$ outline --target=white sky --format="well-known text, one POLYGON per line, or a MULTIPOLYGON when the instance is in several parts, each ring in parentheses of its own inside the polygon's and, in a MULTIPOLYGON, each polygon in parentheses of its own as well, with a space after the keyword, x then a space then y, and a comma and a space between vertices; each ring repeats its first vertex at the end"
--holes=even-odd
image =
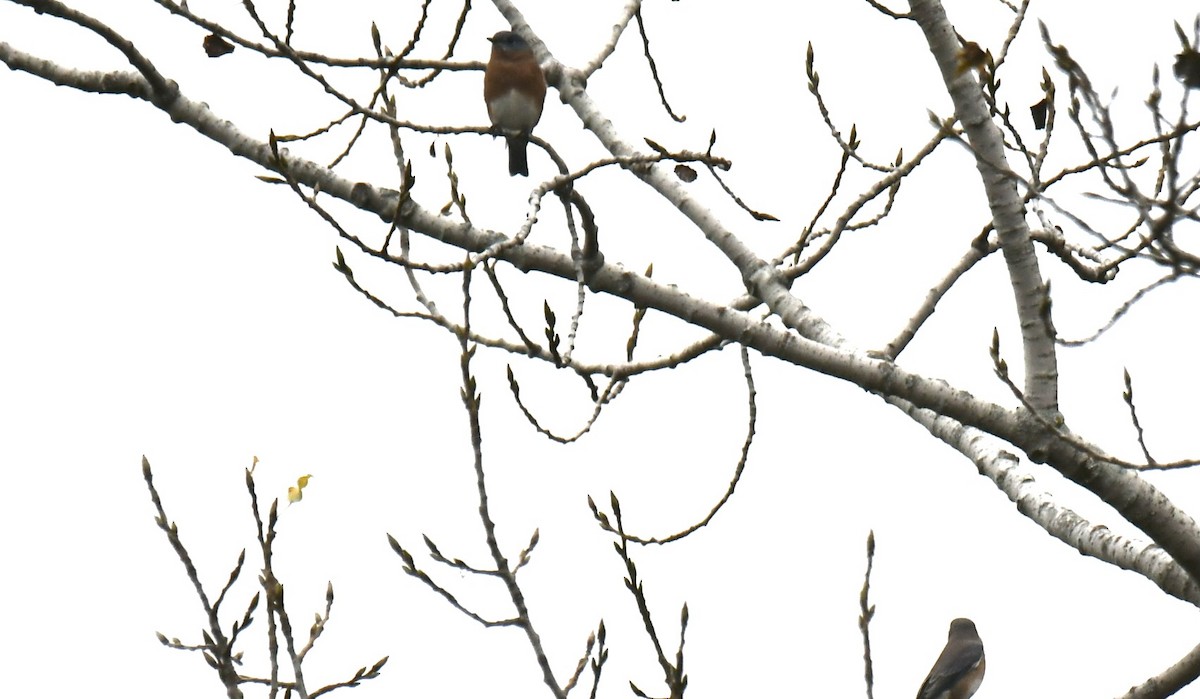
MULTIPOLYGON (((139 460, 148 456, 165 503, 214 595, 243 546, 251 551, 226 622, 252 594, 258 565, 242 472, 257 455, 260 499, 281 497, 298 475, 314 474, 303 503, 284 510, 276 564, 298 627, 306 630, 330 579, 337 594, 332 621, 306 667, 311 686, 339 680, 389 654, 384 674, 354 696, 535 696, 544 690, 524 638, 514 629, 482 630, 402 572, 385 533, 419 553, 424 532, 447 553, 485 565, 453 337, 418 321, 397 321, 360 298, 331 267, 337 239, 288 192, 253 179, 261 172, 139 102, 55 88, 25 74, 1 71, 0 272, 0 530, 0 598, 6 602, 0 669, 11 695, 221 696, 220 684, 199 656, 162 648, 154 631, 198 644, 203 619, 181 566, 153 521, 139 460)), ((988 674, 977 697, 1114 696, 1174 662, 1196 643, 1195 612, 1137 576, 1077 555, 1039 530, 967 462, 863 390, 753 355, 759 401, 758 436, 739 492, 712 525, 679 545, 634 551, 660 630, 674 644, 680 604, 689 603, 688 696, 864 696, 857 604, 867 531, 876 531, 873 642, 877 698, 912 696, 941 647, 950 618, 972 616, 987 646, 988 674)), ((927 110, 951 112, 918 29, 883 18, 862 3, 740 3, 734 18, 722 3, 652 3, 644 10, 667 93, 687 124, 671 125, 658 106, 633 28, 588 89, 627 140, 702 150, 715 127, 719 151, 736 162, 727 179, 750 204, 782 220, 756 225, 723 200, 704 175, 693 187, 738 235, 769 256, 795 237, 827 190, 837 158, 804 83, 804 46, 814 43, 823 89, 844 131, 855 121, 868 158, 883 162, 929 138, 927 110)), ((631 530, 660 535, 692 523, 724 489, 745 433, 746 394, 736 350, 727 349, 680 369, 636 380, 580 444, 559 447, 535 435, 513 405, 503 374, 509 357, 481 350, 474 365, 484 398, 485 458, 501 539, 513 557, 537 526, 542 540, 523 581, 557 673, 567 676, 598 618, 607 621, 611 656, 601 695, 628 696, 627 681, 663 693, 609 539, 593 525, 584 501, 619 493, 631 530)), ((889 225, 854 236, 795 290, 859 346, 882 345, 980 229, 987 214, 966 152, 947 145, 903 192, 889 225)), ((1060 354, 1064 411, 1074 428, 1119 455, 1137 456, 1120 394, 1122 367, 1134 373, 1142 414, 1163 460, 1197 454, 1190 349, 1197 340, 1185 284, 1160 293, 1097 345, 1060 354)), ((199 31, 181 26, 150 2, 77 4, 133 39, 183 91, 255 136, 311 130, 340 111, 286 68, 240 50, 218 61, 202 56, 199 31)), ((735 297, 741 282, 686 223, 635 182, 603 172, 584 187, 597 211, 606 258, 716 301, 735 297)), ((1174 19, 1190 26, 1192 4, 1093 2, 1084 19, 1070 2, 1034 10, 1135 119, 1156 61, 1173 96, 1174 19)), ((998 401, 1012 402, 992 376, 986 347, 999 326, 1012 366, 1020 360, 1011 296, 998 258, 986 261, 943 305, 901 363, 998 401)), ((450 144, 475 223, 511 232, 521 223, 529 187, 550 172, 544 154, 530 150, 532 180, 505 177, 502 142, 474 136, 439 138, 437 159, 418 135, 408 145, 427 208, 448 200, 441 146, 450 144)), ((371 18, 394 49, 406 43, 412 12, 362 1, 301 9, 297 42, 307 48, 367 55, 371 18)), ((50 18, 0 2, 0 42, 89 69, 124 68, 118 56, 50 18)), ((619 14, 616 3, 525 2, 527 18, 562 62, 586 62, 619 14)), ((1048 258, 1063 334, 1082 335, 1148 276, 1130 269, 1112 289, 1081 284, 1048 258)), ((479 73, 461 73, 400 99, 401 112, 427 124, 484 124, 479 73)), ((591 407, 577 380, 517 361, 525 398, 560 432, 576 431, 591 407)), ((582 356, 618 361, 630 312, 608 299, 590 299, 581 342, 582 356)), ((1019 121, 1038 98, 1041 66, 1050 66, 1031 23, 1017 43, 1005 93, 1019 121)), ((578 167, 601 152, 552 91, 538 132, 578 167)), ((506 274, 522 320, 536 333, 546 296, 565 323, 575 290, 541 277, 506 274)), ((1010 16, 997 2, 948 2, 961 33, 995 49, 1010 16)), ((496 581, 469 580, 427 561, 421 565, 490 617, 510 614, 496 581)), ((377 129, 343 174, 394 187, 390 147, 377 129)), ((652 313, 643 328, 643 357, 676 348, 697 333, 652 313)), ((500 15, 482 4, 468 18, 460 59, 483 59, 500 15)), ((1044 470, 1039 482, 1098 523, 1124 531, 1094 500, 1044 470)), ((406 305, 397 273, 349 256, 357 272, 406 305)), ((234 3, 193 0, 191 7, 254 34, 234 3)), ((1199 507, 1190 473, 1154 477, 1183 506, 1199 507)), ((437 6, 424 58, 438 56, 455 8, 437 6)), ((548 206, 538 242, 566 245, 556 212, 548 206)), ((435 286, 442 308, 458 310, 457 281, 435 286)), ((266 674, 258 646, 247 643, 247 673, 266 674)), ((347 213, 346 223, 378 236, 379 221, 347 213)), ((341 146, 337 139, 302 153, 321 161, 341 146)))

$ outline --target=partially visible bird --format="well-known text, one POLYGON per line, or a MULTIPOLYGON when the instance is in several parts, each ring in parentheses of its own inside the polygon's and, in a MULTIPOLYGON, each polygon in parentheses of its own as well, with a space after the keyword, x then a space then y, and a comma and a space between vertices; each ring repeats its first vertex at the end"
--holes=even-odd
POLYGON ((539 120, 542 112, 547 86, 542 70, 529 44, 517 33, 510 31, 500 31, 489 39, 492 44, 491 55, 484 74, 484 96, 489 117, 495 130, 505 136, 509 155, 509 174, 528 176, 527 147, 530 133, 539 120))
POLYGON ((973 696, 981 684, 986 666, 983 645, 973 622, 965 617, 951 621, 946 645, 924 681, 917 695, 917 699, 968 699, 973 696))

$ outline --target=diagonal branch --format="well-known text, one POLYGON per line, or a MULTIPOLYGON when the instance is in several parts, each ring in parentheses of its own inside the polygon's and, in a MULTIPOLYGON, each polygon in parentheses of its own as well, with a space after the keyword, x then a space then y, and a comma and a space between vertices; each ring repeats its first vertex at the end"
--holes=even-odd
POLYGON ((1023 342, 1025 375, 1025 394, 1038 410, 1056 414, 1058 405, 1058 374, 1055 343, 1042 319, 1047 310, 1049 292, 1043 281, 1029 228, 1024 216, 1023 202, 1006 161, 1003 134, 992 119, 983 93, 973 71, 958 70, 961 47, 955 31, 938 0, 911 0, 911 15, 923 31, 955 107, 955 112, 966 133, 987 198, 1013 289, 1023 342))

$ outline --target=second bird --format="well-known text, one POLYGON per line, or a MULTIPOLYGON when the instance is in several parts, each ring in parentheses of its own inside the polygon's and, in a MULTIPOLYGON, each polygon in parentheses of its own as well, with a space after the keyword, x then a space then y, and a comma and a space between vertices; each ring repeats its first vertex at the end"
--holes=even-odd
POLYGON ((919 691, 916 699, 970 699, 978 689, 985 673, 986 664, 983 644, 971 619, 959 618, 951 622, 947 642, 942 652, 935 662, 919 691))
POLYGON ((505 136, 509 155, 509 171, 512 176, 529 174, 526 153, 530 133, 540 119, 547 87, 541 68, 529 44, 516 32, 502 30, 491 37, 492 52, 484 74, 484 96, 489 117, 494 129, 505 136))

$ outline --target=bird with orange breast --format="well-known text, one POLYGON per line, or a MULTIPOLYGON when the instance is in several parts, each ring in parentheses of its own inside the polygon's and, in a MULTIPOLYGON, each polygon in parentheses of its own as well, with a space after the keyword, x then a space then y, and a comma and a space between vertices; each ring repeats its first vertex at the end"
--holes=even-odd
POLYGON ((490 38, 492 50, 484 75, 484 97, 489 117, 494 130, 505 137, 509 156, 509 175, 528 176, 527 147, 530 133, 539 120, 542 112, 547 86, 542 70, 530 46, 521 35, 511 31, 500 31, 490 38))
POLYGON ((971 619, 959 618, 951 622, 946 645, 924 681, 917 695, 917 699, 968 699, 973 696, 981 684, 986 666, 983 644, 971 619))

